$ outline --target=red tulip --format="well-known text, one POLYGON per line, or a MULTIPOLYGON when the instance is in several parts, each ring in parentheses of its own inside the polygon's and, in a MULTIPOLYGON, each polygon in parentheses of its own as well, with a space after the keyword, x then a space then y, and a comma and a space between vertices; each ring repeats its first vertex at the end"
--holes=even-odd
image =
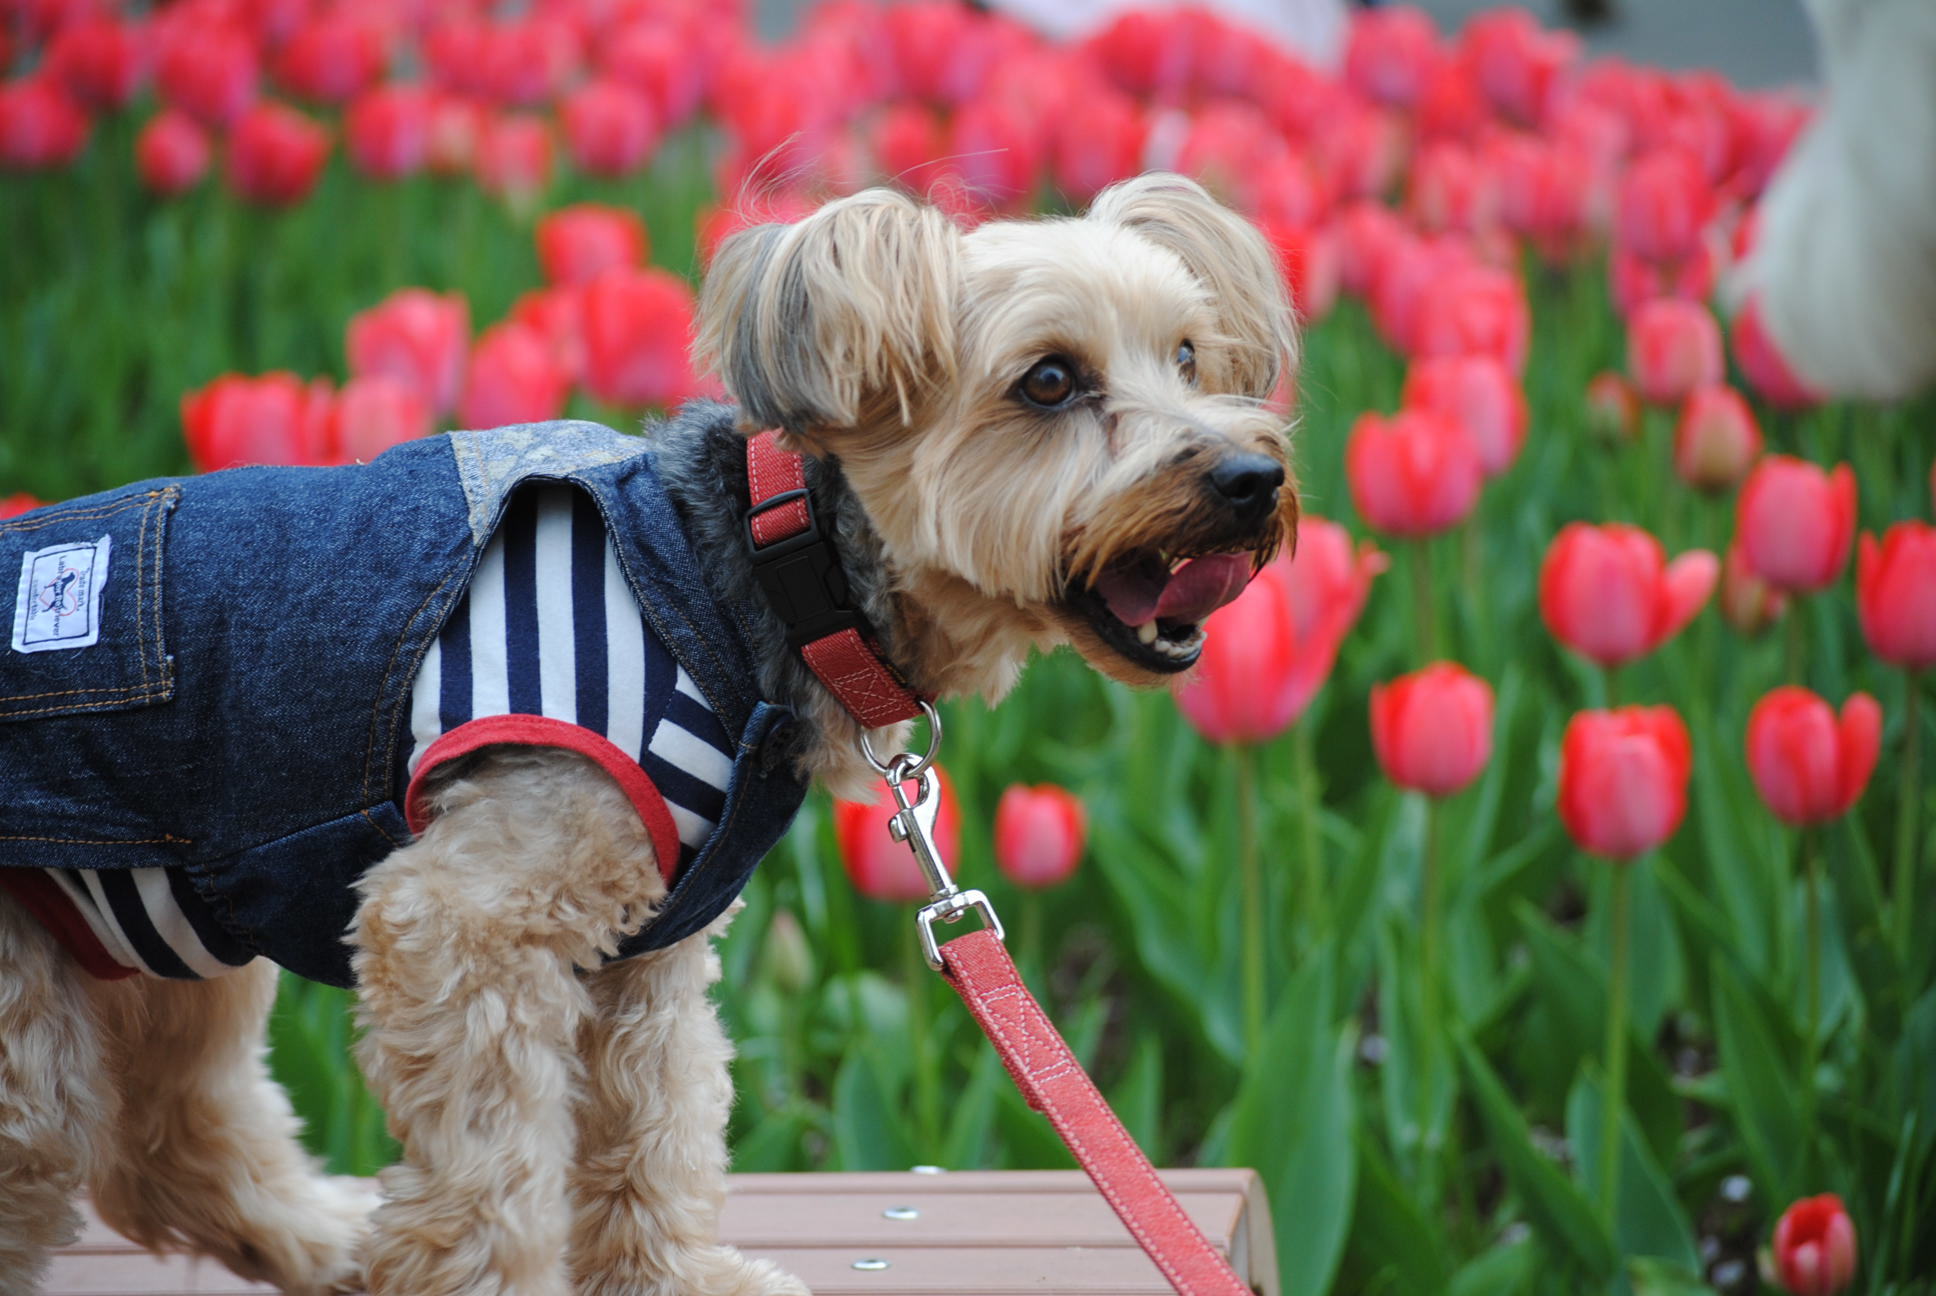
POLYGON ((79 102, 101 109, 117 109, 125 106, 141 86, 148 69, 148 38, 143 29, 135 24, 108 18, 82 20, 59 31, 47 46, 44 65, 79 102))
POLYGON ((351 317, 345 334, 350 373, 355 376, 385 374, 405 382, 426 398, 434 417, 440 417, 454 407, 463 379, 469 328, 469 304, 461 294, 438 295, 425 289, 413 288, 398 291, 383 302, 351 317))
POLYGON ((688 356, 695 303, 692 291, 685 279, 658 268, 618 268, 606 271, 584 287, 583 308, 588 388, 604 403, 629 406, 650 405, 669 407, 695 393, 695 382, 688 356))
POLYGON ((87 143, 90 121, 54 81, 46 77, 29 77, 0 83, 0 169, 35 169, 62 166, 72 161, 87 143))
MULTIPOLYGON (((907 845, 890 838, 889 822, 898 807, 885 780, 878 780, 869 802, 835 801, 832 813, 838 851, 850 879, 860 894, 879 901, 926 901, 932 894, 930 886, 907 845)), ((959 842, 959 811, 951 784, 938 764, 932 770, 938 789, 933 793, 941 798, 932 833, 944 861, 951 862, 957 857, 959 842)), ((910 798, 917 792, 913 782, 902 785, 910 798)))
POLYGON ((1649 153, 1628 167, 1618 190, 1615 233, 1617 241, 1629 251, 1654 262, 1673 263, 1698 255, 1704 234, 1716 211, 1716 199, 1709 181, 1698 162, 1679 149, 1663 149, 1649 153))
POLYGON ((1737 500, 1736 528, 1749 563, 1760 576, 1788 592, 1806 592, 1822 589, 1837 579, 1846 565, 1854 535, 1857 489, 1851 469, 1844 463, 1828 474, 1814 464, 1785 455, 1767 455, 1755 466, 1737 500))
POLYGON ((954 116, 945 155, 947 174, 959 180, 973 199, 1003 212, 1032 195, 1043 169, 1047 148, 1044 128, 1020 108, 992 97, 966 103, 954 116))
POLYGON ((654 109, 656 119, 670 127, 692 116, 704 97, 708 70, 700 60, 694 59, 691 38, 668 23, 643 20, 626 23, 601 44, 596 53, 602 77, 643 92, 654 109))
POLYGON ((1747 562, 1745 554, 1738 539, 1730 547, 1723 562, 1719 601, 1723 617, 1740 632, 1751 637, 1759 634, 1784 615, 1787 608, 1787 596, 1756 574, 1747 562))
POLYGON ((570 376, 553 346, 538 332, 522 323, 508 322, 493 326, 481 335, 471 357, 459 412, 460 423, 466 428, 488 428, 549 420, 561 416, 569 394, 570 376))
POLYGON ((638 214, 628 209, 587 203, 558 209, 546 215, 537 223, 536 238, 540 261, 548 281, 554 284, 585 283, 611 267, 631 268, 643 265, 649 244, 645 227, 638 214))
POLYGON ((1780 1282, 1794 1296, 1835 1296, 1851 1285, 1859 1258, 1855 1228, 1839 1197, 1831 1193, 1796 1201, 1781 1214, 1773 1234, 1773 1253, 1780 1282))
POLYGON ((1626 376, 1610 371, 1603 371, 1590 380, 1585 395, 1586 413, 1589 430, 1603 441, 1617 444, 1631 442, 1639 434, 1641 409, 1638 393, 1626 376))
POLYGON ((1914 671, 1936 666, 1936 526, 1909 520, 1887 529, 1879 546, 1873 535, 1865 533, 1861 538, 1857 563, 1857 597, 1862 630, 1873 654, 1882 659, 1914 671))
POLYGON ((158 94, 166 104, 181 109, 208 127, 223 128, 236 121, 256 101, 259 75, 255 45, 244 32, 217 24, 182 22, 160 34, 156 75, 158 94))
POLYGON ((1497 9, 1472 16, 1461 33, 1459 54, 1493 109, 1521 126, 1536 126, 1544 120, 1565 72, 1577 58, 1581 42, 1573 33, 1542 30, 1531 15, 1516 9, 1497 9))
POLYGON ((1514 275, 1490 266, 1471 266, 1430 285, 1420 298, 1410 354, 1415 357, 1480 354, 1496 356, 1515 375, 1522 373, 1530 344, 1531 316, 1522 282, 1514 275))
POLYGON ((384 32, 367 18, 349 12, 316 17, 297 28, 276 53, 274 68, 276 79, 293 94, 317 102, 333 104, 345 102, 381 77, 388 57, 384 32))
POLYGON ((1416 344, 1423 301, 1427 294, 1451 282, 1474 263, 1469 243, 1456 235, 1427 240, 1403 234, 1387 243, 1369 286, 1368 300, 1376 327, 1394 349, 1413 357, 1424 353, 1416 344))
POLYGON ((1628 323, 1628 369, 1642 398, 1655 405, 1670 406, 1679 404, 1698 387, 1718 385, 1724 381, 1725 365, 1719 324, 1705 306, 1685 300, 1664 298, 1646 302, 1637 308, 1628 323))
POLYGON ((560 109, 566 144, 576 167, 594 175, 623 176, 643 165, 659 141, 660 125, 652 105, 643 93, 621 83, 593 81, 568 95, 560 109))
POLYGON ((1369 99, 1395 108, 1408 109, 1422 96, 1428 78, 1444 57, 1435 23, 1428 13, 1408 5, 1353 10, 1344 63, 1344 76, 1351 86, 1369 99))
POLYGON ((1737 390, 1723 385, 1697 387, 1685 400, 1675 433, 1674 468, 1682 480, 1699 490, 1722 493, 1741 482, 1763 450, 1763 438, 1752 409, 1737 390))
POLYGON ((1356 624, 1367 601, 1372 580, 1389 565, 1386 556, 1369 542, 1355 543, 1346 529, 1334 522, 1308 514, 1300 520, 1298 544, 1294 556, 1281 556, 1265 566, 1259 577, 1279 583, 1289 600, 1295 637, 1293 658, 1284 686, 1291 720, 1301 714, 1331 671, 1343 639, 1356 624))
POLYGON ((1822 397, 1796 374, 1767 329, 1758 298, 1751 297, 1733 321, 1731 339, 1734 357, 1751 388, 1768 403, 1783 409, 1800 409, 1819 403, 1822 397))
POLYGON ((1048 121, 1051 172, 1057 188, 1070 200, 1086 203, 1104 187, 1140 172, 1150 127, 1144 110, 1135 100, 1113 90, 1097 88, 1048 121))
POLYGON ((1822 698, 1800 686, 1780 686, 1766 694, 1751 711, 1747 731, 1747 760, 1758 791, 1777 817, 1795 826, 1825 822, 1846 814, 1864 790, 1879 756, 1882 716, 1878 703, 1866 693, 1855 693, 1843 705, 1839 718, 1822 698))
POLYGON ((1405 408, 1388 419, 1373 413, 1362 414, 1354 425, 1347 447, 1347 472, 1352 498, 1361 516, 1375 529, 1406 537, 1422 537, 1444 531, 1464 520, 1476 503, 1483 480, 1483 468, 1476 442, 1454 417, 1434 410, 1405 408))
POLYGON ((1562 142, 1550 144, 1528 134, 1502 137, 1489 148, 1486 158, 1496 174, 1501 218, 1508 228, 1529 238, 1549 263, 1560 264, 1572 259, 1582 248, 1597 180, 1595 161, 1583 146, 1562 142))
POLYGON ((329 151, 329 134, 325 128, 293 109, 280 104, 266 102, 249 109, 235 125, 229 137, 226 175, 231 186, 243 198, 270 205, 294 205, 309 195, 319 177, 329 151))
POLYGON ((208 170, 212 155, 212 144, 205 129, 186 114, 165 108, 145 124, 136 140, 137 168, 145 184, 159 194, 170 196, 184 192, 199 183, 208 170))
POLYGON ((1590 853, 1616 860, 1631 860, 1671 839, 1685 816, 1691 766, 1691 744, 1685 724, 1671 706, 1635 707, 1604 711, 1582 711, 1571 718, 1563 738, 1560 764, 1558 806, 1564 825, 1577 844, 1590 853))
POLYGON ((187 446, 197 469, 207 472, 243 464, 315 465, 334 461, 332 418, 333 396, 327 380, 308 383, 285 371, 254 377, 227 375, 182 398, 181 409, 187 446))
POLYGON ((1219 743, 1260 742, 1278 735, 1297 718, 1291 681, 1297 661, 1297 633, 1289 594, 1278 580, 1254 579, 1238 598, 1213 612, 1204 624, 1205 642, 1197 665, 1177 691, 1177 702, 1187 720, 1208 740, 1219 743))
POLYGON ((1492 686, 1455 663, 1439 662, 1386 684, 1373 686, 1370 697, 1371 729, 1376 755, 1387 777, 1400 786, 1438 797, 1453 796, 1481 773, 1492 753, 1494 697, 1492 686))
POLYGON ((1484 473, 1491 478, 1504 472, 1517 458, 1525 439, 1529 414, 1523 390, 1502 361, 1488 354, 1436 357, 1416 362, 1409 368, 1400 401, 1405 407, 1434 409, 1458 419, 1473 439, 1484 473))
POLYGON ((408 84, 388 84, 365 91, 351 102, 345 114, 345 144, 350 160, 365 174, 381 179, 397 179, 413 174, 424 166, 430 155, 435 102, 430 91, 408 84))
POLYGON ((550 131, 543 119, 524 114, 511 113, 485 120, 477 137, 473 163, 480 186, 515 203, 530 203, 549 184, 552 170, 552 144, 550 131))
POLYGON ((339 462, 367 462, 397 444, 429 434, 433 430, 430 411, 419 391, 387 375, 372 375, 349 380, 338 393, 334 411, 334 450, 339 462))
POLYGON ((1608 263, 1610 292, 1615 313, 1622 319, 1629 319, 1642 304, 1657 298, 1676 298, 1691 302, 1705 302, 1713 295, 1719 275, 1718 259, 1704 243, 1700 251, 1678 262, 1667 264, 1653 262, 1617 247, 1611 250, 1608 263))
POLYGON ((509 319, 534 331, 547 345, 569 385, 577 383, 583 376, 585 365, 582 290, 576 286, 560 286, 526 293, 513 304, 509 319))
POLYGON ((1064 788, 1050 784, 1028 787, 1017 784, 1006 789, 998 802, 994 828, 996 861, 1003 875, 1024 888, 1039 889, 1057 885, 1072 876, 1083 856, 1087 815, 1081 800, 1064 788))
POLYGON ((1344 290, 1361 297, 1368 294, 1394 244, 1407 238, 1403 221, 1388 207, 1373 200, 1358 200, 1340 208, 1335 223, 1339 238, 1340 280, 1344 290))
POLYGON ((15 517, 42 506, 44 502, 31 495, 23 492, 18 492, 0 498, 0 519, 15 517))
POLYGON ((1451 231, 1472 233, 1492 225, 1499 219, 1499 191, 1492 171, 1481 166, 1474 154, 1464 146, 1449 142, 1429 143, 1414 159, 1407 194, 1407 208, 1417 228, 1428 233, 1451 231))
POLYGON ((1605 667, 1617 666, 1653 651, 1685 627, 1710 598, 1720 574, 1719 560, 1707 550, 1690 550, 1668 563, 1660 543, 1647 531, 1625 524, 1572 523, 1564 527, 1549 547, 1540 571, 1539 600, 1542 617, 1551 633, 1565 645, 1605 667))

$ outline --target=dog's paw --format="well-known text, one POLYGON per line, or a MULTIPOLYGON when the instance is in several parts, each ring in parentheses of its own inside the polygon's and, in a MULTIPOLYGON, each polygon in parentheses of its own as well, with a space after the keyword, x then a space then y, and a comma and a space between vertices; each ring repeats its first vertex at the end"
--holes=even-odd
POLYGON ((290 1291, 314 1292, 321 1296, 364 1291, 363 1253, 370 1226, 370 1216, 381 1199, 373 1184, 343 1175, 316 1180, 310 1205, 314 1212, 302 1239, 307 1283, 288 1287, 290 1291))

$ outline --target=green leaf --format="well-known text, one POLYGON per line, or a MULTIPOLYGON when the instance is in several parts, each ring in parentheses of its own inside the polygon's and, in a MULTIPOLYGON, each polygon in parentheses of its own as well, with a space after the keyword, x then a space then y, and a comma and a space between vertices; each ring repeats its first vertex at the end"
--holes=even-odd
POLYGON ((1449 1278, 1441 1233, 1399 1180, 1377 1142, 1361 1127, 1354 1141, 1358 1164, 1357 1189, 1348 1243, 1350 1266, 1366 1275, 1364 1286, 1382 1280, 1391 1290, 1413 1296, 1442 1291, 1449 1278))
POLYGON ((1389 1050, 1378 1075, 1386 1128, 1399 1164, 1417 1178, 1435 1168, 1449 1127, 1456 1088, 1456 1077, 1443 1012, 1429 1011, 1423 1001, 1422 965, 1410 927, 1394 918, 1382 933, 1379 945, 1379 1000, 1381 1023, 1389 1050))
POLYGON ((1798 1180, 1806 1155, 1804 1140, 1806 1133, 1797 1041, 1726 957, 1715 957, 1712 972, 1719 1054, 1735 1124, 1755 1168, 1756 1186, 1764 1203, 1784 1203, 1801 1196, 1808 1186, 1798 1180))
MULTIPOLYGON (((1694 1269, 1700 1264, 1691 1226, 1667 1179, 1641 1137, 1629 1113, 1621 1113, 1620 1167, 1614 1224, 1614 1241, 1621 1254, 1660 1257, 1694 1269)), ((1574 1086, 1567 1105, 1566 1127, 1578 1181, 1596 1193, 1601 1181, 1601 1150, 1604 1091, 1597 1072, 1582 1073, 1574 1086)))
POLYGON ((1457 1047, 1475 1101, 1492 1145, 1518 1198, 1523 1215, 1550 1249, 1569 1258, 1592 1279, 1604 1282, 1614 1274, 1618 1259, 1606 1230, 1581 1190, 1532 1143, 1528 1128, 1489 1064, 1467 1040, 1459 1039, 1457 1047))
POLYGON ((898 1116, 906 1107, 882 1080, 882 1070, 872 1048, 852 1051, 839 1068, 833 1088, 832 1117, 833 1142, 839 1168, 850 1170, 900 1169, 930 1159, 913 1151, 907 1123, 898 1116))
POLYGON ((1713 1289, 1704 1279, 1697 1265, 1689 1266, 1647 1257, 1637 1257, 1629 1261, 1628 1272, 1635 1296, 1712 1296, 1713 1289))
POLYGON ((1162 1163, 1162 1138, 1163 1054, 1160 1040, 1155 1035, 1144 1035, 1138 1039, 1123 1077, 1112 1087, 1111 1104, 1129 1133, 1153 1160, 1162 1163))
POLYGON ((1537 1250, 1528 1240, 1515 1243, 1496 1245, 1480 1253, 1458 1271, 1447 1290, 1447 1296, 1519 1296, 1532 1290, 1538 1258, 1537 1250))
POLYGON ((983 1047, 977 1052, 966 1083, 950 1101, 946 1141, 939 1163, 946 1167, 967 1169, 988 1167, 994 1164, 993 1135, 1002 1092, 1013 1084, 994 1047, 983 1047))
POLYGON ((1279 1262, 1286 1292, 1321 1293, 1328 1289, 1342 1253, 1353 1202, 1356 1162, 1352 1133, 1355 1122, 1350 1077, 1355 1040, 1350 1030, 1338 1031, 1332 1021, 1332 973, 1329 960, 1320 956, 1291 978, 1234 1102, 1226 1154, 1230 1161, 1253 1166, 1262 1175, 1272 1205, 1279 1262))

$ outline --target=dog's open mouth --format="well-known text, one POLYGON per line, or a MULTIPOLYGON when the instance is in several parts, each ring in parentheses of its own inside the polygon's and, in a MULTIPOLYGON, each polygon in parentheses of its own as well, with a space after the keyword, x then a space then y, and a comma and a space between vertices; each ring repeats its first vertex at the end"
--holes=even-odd
POLYGON ((1257 560, 1250 551, 1216 553, 1187 557, 1146 550, 1115 561, 1102 569, 1092 584, 1072 594, 1068 604, 1088 621, 1105 643, 1134 664, 1157 672, 1174 673, 1188 669, 1199 657, 1204 641, 1203 623, 1211 613, 1239 596, 1256 572, 1257 560))

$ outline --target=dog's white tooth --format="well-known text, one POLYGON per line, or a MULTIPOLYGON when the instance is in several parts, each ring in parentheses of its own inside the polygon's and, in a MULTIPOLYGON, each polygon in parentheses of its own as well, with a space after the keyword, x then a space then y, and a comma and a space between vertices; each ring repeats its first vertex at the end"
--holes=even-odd
POLYGON ((1155 621, 1151 620, 1137 627, 1137 634, 1141 643, 1148 645, 1155 643, 1158 637, 1158 629, 1155 621))

